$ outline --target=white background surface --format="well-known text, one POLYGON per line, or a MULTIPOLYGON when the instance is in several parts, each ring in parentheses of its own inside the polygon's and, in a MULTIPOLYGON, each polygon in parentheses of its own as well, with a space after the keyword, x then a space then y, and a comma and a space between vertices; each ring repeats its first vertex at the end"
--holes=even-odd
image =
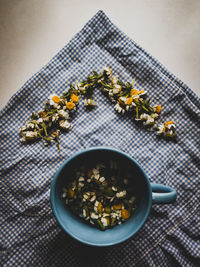
POLYGON ((178 77, 182 80, 200 96, 200 0, 89 0, 0 0, 0 96, 0 109, 4 106, 10 97, 36 72, 47 63, 58 51, 64 47, 67 43, 84 25, 98 10, 102 9, 116 25, 130 37, 149 52, 178 77))

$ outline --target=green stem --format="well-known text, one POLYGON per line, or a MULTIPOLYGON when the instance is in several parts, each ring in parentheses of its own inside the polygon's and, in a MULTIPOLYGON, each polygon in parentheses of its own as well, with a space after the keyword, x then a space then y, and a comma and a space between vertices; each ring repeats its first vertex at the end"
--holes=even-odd
POLYGON ((140 108, 136 107, 136 119, 140 118, 139 117, 138 110, 140 108))
POLYGON ((131 84, 133 87, 135 80, 135 78, 134 78, 131 84))
POLYGON ((46 136, 48 136, 46 126, 43 122, 41 125, 44 130, 46 136))
POLYGON ((61 151, 59 141, 59 137, 57 135, 56 139, 57 145, 57 146, 60 154, 61 151))
POLYGON ((142 104, 142 109, 143 109, 148 112, 150 111, 143 105, 142 104))
POLYGON ((97 75, 97 79, 99 79, 103 77, 103 73, 98 76, 97 75))
POLYGON ((100 81, 101 85, 108 89, 113 89, 114 87, 104 83, 104 82, 101 81, 101 83, 100 81))
POLYGON ((39 130, 37 133, 38 133, 39 137, 43 139, 44 138, 41 134, 39 130))

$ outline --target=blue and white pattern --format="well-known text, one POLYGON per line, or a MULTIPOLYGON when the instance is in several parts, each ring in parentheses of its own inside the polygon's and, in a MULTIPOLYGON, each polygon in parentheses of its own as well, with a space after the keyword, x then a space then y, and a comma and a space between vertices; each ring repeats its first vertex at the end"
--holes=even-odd
POLYGON ((1 183, 0 188, 1 196, 0 249, 1 266, 86 266, 90 267, 116 266, 199 266, 200 259, 199 230, 199 211, 200 201, 199 188, 200 166, 200 99, 182 82, 171 73, 155 59, 118 29, 107 17, 103 12, 99 11, 69 43, 44 67, 29 80, 25 84, 10 100, 0 114, 1 132, 1 183), (137 160, 144 168, 151 181, 171 186, 177 190, 178 196, 175 204, 167 205, 153 205, 151 213, 146 223, 136 236, 119 245, 103 248, 88 247, 74 240, 63 232, 57 224, 50 207, 50 184, 59 165, 68 157, 81 149, 98 145, 111 146, 126 152, 137 160), (163 108, 160 121, 173 120, 177 123, 177 129, 178 137, 177 141, 167 141, 137 126, 131 118, 122 116, 116 112, 108 99, 96 90, 94 100, 98 102, 98 107, 89 112, 86 111, 82 99, 73 121, 73 129, 68 133, 64 133, 60 135, 61 154, 58 153, 56 145, 46 148, 39 142, 27 145, 21 145, 19 135, 19 129, 29 119, 32 112, 40 110, 49 94, 54 93, 58 95, 67 90, 69 83, 82 80, 90 74, 92 70, 100 71, 104 66, 108 66, 121 80, 126 81, 136 77, 135 86, 138 90, 144 89, 152 99, 152 104, 161 104, 163 108))

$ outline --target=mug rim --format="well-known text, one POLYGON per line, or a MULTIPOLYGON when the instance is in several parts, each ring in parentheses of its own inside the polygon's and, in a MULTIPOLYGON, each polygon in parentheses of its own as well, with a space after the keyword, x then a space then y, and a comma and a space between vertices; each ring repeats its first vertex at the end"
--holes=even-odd
POLYGON ((98 247, 111 246, 117 244, 118 244, 127 240, 136 234, 142 227, 146 221, 151 209, 152 203, 152 192, 151 185, 149 179, 144 170, 141 166, 135 159, 125 152, 124 152, 112 147, 101 146, 97 146, 97 147, 86 148, 75 153, 65 160, 60 166, 54 175, 51 185, 50 192, 50 197, 51 207, 56 220, 61 228, 68 234, 75 239, 82 243, 93 246, 100 246, 98 247), (134 232, 133 232, 126 236, 121 238, 116 242, 112 242, 104 244, 103 244, 96 242, 96 243, 83 240, 76 235, 72 234, 70 230, 65 228, 62 222, 60 221, 56 207, 54 195, 56 188, 56 183, 58 178, 64 167, 77 157, 88 152, 97 151, 101 151, 99 150, 106 151, 111 151, 119 154, 127 158, 131 161, 135 163, 140 170, 142 172, 143 176, 146 181, 148 186, 149 200, 146 210, 145 215, 141 221, 137 226, 134 232))

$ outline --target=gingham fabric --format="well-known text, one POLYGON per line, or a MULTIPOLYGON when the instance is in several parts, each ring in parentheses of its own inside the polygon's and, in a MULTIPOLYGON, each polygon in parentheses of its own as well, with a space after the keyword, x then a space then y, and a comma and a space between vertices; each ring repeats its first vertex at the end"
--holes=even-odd
POLYGON ((86 267, 118 266, 122 267, 133 266, 200 266, 199 219, 199 188, 200 166, 199 156, 200 126, 200 99, 182 82, 171 73, 155 59, 117 28, 102 11, 99 11, 84 27, 52 60, 29 80, 25 84, 10 100, 0 114, 1 130, 1 219, 0 232, 1 266, 82 266, 86 267), (79 150, 97 145, 110 146, 126 152, 138 161, 145 170, 151 182, 156 182, 171 186, 177 190, 178 196, 175 204, 165 205, 153 205, 150 215, 145 225, 135 236, 124 242, 114 246, 102 248, 87 246, 73 239, 60 229, 52 213, 50 205, 50 186, 54 175, 61 163, 71 155, 79 150), (59 154, 56 145, 49 147, 43 147, 42 142, 25 145, 20 144, 19 135, 19 128, 28 121, 32 112, 40 110, 49 94, 53 93, 60 94, 68 89, 69 83, 82 80, 90 74, 92 70, 100 71, 104 66, 109 66, 114 74, 124 81, 131 81, 135 77, 135 88, 140 89, 146 89, 152 100, 152 105, 160 103, 163 107, 161 121, 172 120, 177 122, 178 139, 174 141, 169 141, 159 138, 153 133, 138 127, 130 117, 120 115, 115 112, 112 103, 100 92, 96 91, 94 99, 98 102, 98 107, 90 112, 86 111, 82 100, 73 119, 73 129, 69 132, 60 136, 61 154, 59 154))

